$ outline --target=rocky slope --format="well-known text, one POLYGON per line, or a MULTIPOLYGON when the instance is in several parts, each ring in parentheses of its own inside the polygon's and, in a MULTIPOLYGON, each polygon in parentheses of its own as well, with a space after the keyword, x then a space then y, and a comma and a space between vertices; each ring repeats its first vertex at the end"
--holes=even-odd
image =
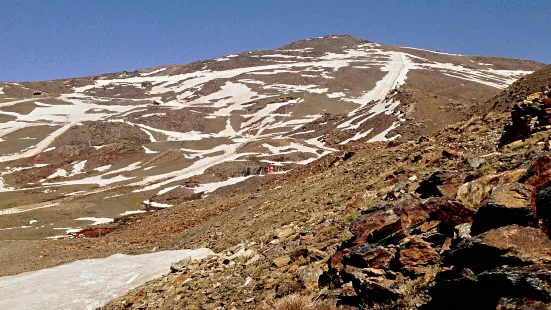
POLYGON ((231 186, 236 189, 249 190, 270 181, 265 172, 269 166, 276 167, 275 172, 286 172, 343 148, 349 142, 407 140, 465 119, 485 101, 524 74, 540 68, 542 64, 525 60, 457 55, 379 44, 346 36, 328 36, 298 41, 274 50, 246 52, 205 61, 89 77, 30 83, 0 83, 0 239, 38 239, 71 235, 91 224, 107 223, 124 215, 156 210, 210 195, 220 188, 231 186))
MULTIPOLYGON (((551 158, 548 154, 551 126, 531 122, 526 137, 498 146, 507 132, 504 128, 518 112, 490 112, 448 127, 431 136, 403 143, 394 142, 350 145, 342 152, 330 154, 267 185, 255 193, 235 196, 230 202, 215 197, 206 204, 226 202, 229 206, 225 214, 211 218, 171 237, 170 246, 204 244, 216 249, 220 254, 200 263, 182 262, 173 266, 170 274, 137 289, 107 305, 105 309, 183 308, 190 309, 285 309, 291 305, 303 305, 299 309, 466 309, 547 309, 551 302, 551 267, 550 212, 551 158)), ((535 106, 544 112, 551 97, 551 75, 547 75, 539 92, 520 99, 515 104, 535 106)), ((170 217, 202 205, 189 203, 165 212, 170 217)))

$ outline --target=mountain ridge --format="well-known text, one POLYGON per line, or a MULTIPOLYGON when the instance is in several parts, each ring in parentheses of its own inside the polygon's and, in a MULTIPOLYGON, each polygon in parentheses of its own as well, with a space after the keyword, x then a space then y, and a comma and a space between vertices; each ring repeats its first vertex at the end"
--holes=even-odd
MULTIPOLYGON (((497 58, 459 55, 386 45, 347 36, 328 35, 320 38, 300 40, 273 50, 258 50, 180 65, 167 66, 81 78, 22 83, 3 83, 0 98, 0 156, 2 212, 9 213, 2 228, 22 221, 32 214, 56 218, 56 210, 68 208, 75 212, 73 218, 65 217, 53 228, 84 229, 75 219, 83 217, 115 218, 124 213, 144 209, 143 201, 154 201, 157 206, 169 206, 207 195, 219 188, 242 180, 246 187, 257 187, 273 176, 265 174, 270 165, 284 173, 340 149, 346 144, 369 141, 406 140, 428 134, 449 124, 469 118, 481 104, 521 75, 541 66, 537 63, 497 58), (81 210, 77 204, 90 205, 90 210, 81 210)), ((56 230, 41 228, 36 231, 10 230, 9 237, 20 233, 52 237, 56 230)))

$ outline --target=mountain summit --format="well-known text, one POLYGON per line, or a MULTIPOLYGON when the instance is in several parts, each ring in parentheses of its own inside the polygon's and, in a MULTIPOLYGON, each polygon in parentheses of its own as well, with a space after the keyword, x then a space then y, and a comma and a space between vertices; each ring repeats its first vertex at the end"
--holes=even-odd
MULTIPOLYGON (((142 212, 144 208, 162 208, 206 196, 222 187, 254 188, 275 175, 287 172, 337 150, 348 143, 405 140, 426 134, 454 122, 466 119, 486 101, 520 77, 542 67, 540 63, 525 60, 461 55, 381 44, 351 37, 332 35, 298 41, 273 50, 252 51, 183 65, 174 65, 88 77, 38 82, 0 83, 0 207, 3 213, 25 220, 48 213, 53 226, 30 230, 19 229, 0 232, 11 236, 21 234, 31 237, 60 236, 60 227, 72 232, 80 230, 88 223, 102 223, 132 212, 142 212), (54 215, 56 211, 70 209, 71 216, 54 215)), ((0 228, 8 225, 8 217, 3 217, 0 228)))

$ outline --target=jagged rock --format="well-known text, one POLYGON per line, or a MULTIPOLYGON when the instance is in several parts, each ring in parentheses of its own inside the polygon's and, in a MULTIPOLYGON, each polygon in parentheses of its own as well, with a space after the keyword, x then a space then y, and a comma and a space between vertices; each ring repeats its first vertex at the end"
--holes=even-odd
POLYGON ((403 267, 405 269, 411 272, 418 273, 422 273, 423 269, 417 268, 433 264, 438 264, 440 261, 440 255, 433 249, 429 243, 423 240, 419 237, 415 236, 400 250, 399 255, 399 261, 403 267))
POLYGON ((529 226, 535 221, 532 214, 531 195, 533 190, 531 186, 518 183, 511 183, 513 184, 499 185, 493 189, 486 205, 478 210, 474 217, 471 230, 473 236, 492 229, 513 224, 517 224, 523 226, 529 226))
POLYGON ((470 209, 460 202, 456 200, 445 198, 432 198, 425 201, 421 206, 430 213, 432 218, 436 219, 440 221, 445 225, 450 227, 453 230, 454 227, 460 224, 471 222, 474 212, 470 209))
POLYGON ((494 186, 515 182, 516 182, 525 174, 526 170, 522 169, 518 169, 516 170, 508 171, 496 174, 487 175, 462 185, 458 188, 457 199, 474 210, 476 210, 486 204, 489 194, 494 186))
POLYGON ((424 223, 428 220, 430 216, 429 212, 420 206, 421 201, 416 199, 404 199, 395 203, 394 209, 393 210, 400 216, 403 229, 409 230, 410 229, 418 226, 424 223))
POLYGON ((453 265, 469 268, 475 272, 479 272, 504 265, 517 266, 540 263, 546 263, 551 262, 551 242, 547 236, 539 229, 530 227, 523 227, 516 225, 511 225, 485 232, 470 239, 466 239, 460 242, 455 249, 451 251, 450 262, 453 265))
POLYGON ((176 272, 181 271, 188 266, 192 261, 190 257, 189 259, 185 259, 176 263, 173 263, 170 268, 171 272, 176 272))
POLYGON ((366 244, 351 252, 344 255, 342 259, 342 264, 363 268, 390 269, 390 265, 392 261, 396 255, 396 249, 379 246, 375 246, 368 244, 366 244))
POLYGON ((328 263, 330 271, 331 270, 333 270, 340 271, 344 269, 343 261, 342 263, 343 256, 353 251, 353 249, 344 249, 333 254, 330 258, 328 263))
POLYGON ((385 238, 402 229, 401 220, 399 216, 392 210, 383 210, 363 215, 358 219, 352 223, 350 230, 354 236, 354 243, 360 245, 368 242, 373 243, 377 242, 385 238))
POLYGON ((434 287, 429 291, 433 299, 423 309, 497 309, 499 305, 506 306, 505 298, 515 298, 515 304, 521 306, 523 300, 535 304, 539 301, 548 304, 551 300, 551 267, 547 265, 532 265, 523 267, 500 267, 477 275, 464 276, 453 270, 439 274, 436 279, 434 287), (469 298, 456 298, 459 296, 464 296, 469 298))
POLYGON ((455 175, 450 172, 435 172, 425 180, 421 181, 418 188, 414 191, 422 198, 436 197, 440 197, 444 196, 441 187, 446 184, 451 184, 455 175))
POLYGON ((551 182, 551 157, 546 155, 536 158, 538 159, 534 160, 526 172, 519 181, 521 182, 535 187, 539 187, 551 182))
POLYGON ((397 300, 400 295, 392 286, 394 283, 394 281, 381 278, 367 278, 362 275, 355 273, 350 275, 351 281, 356 293, 361 300, 365 303, 371 305, 378 303, 388 303, 397 300))
POLYGON ((503 131, 502 135, 500 139, 499 146, 501 147, 514 141, 528 139, 531 135, 531 124, 532 116, 529 110, 529 107, 523 104, 519 105, 515 104, 511 111, 511 123, 506 124, 503 131))

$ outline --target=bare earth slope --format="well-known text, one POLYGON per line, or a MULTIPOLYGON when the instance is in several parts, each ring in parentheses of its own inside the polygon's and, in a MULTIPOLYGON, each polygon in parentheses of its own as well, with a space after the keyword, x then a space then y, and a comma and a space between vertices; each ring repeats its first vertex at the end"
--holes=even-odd
POLYGON ((272 165, 277 173, 284 173, 337 150, 349 142, 407 140, 467 118, 480 102, 490 98, 521 76, 539 68, 542 64, 525 60, 457 55, 379 44, 346 36, 328 36, 298 41, 274 50, 246 52, 205 61, 89 77, 39 82, 0 84, 0 239, 37 239, 63 236, 68 232, 73 233, 91 224, 107 223, 123 215, 167 207, 209 195, 220 187, 233 186, 246 190, 268 181, 265 170, 272 165))

